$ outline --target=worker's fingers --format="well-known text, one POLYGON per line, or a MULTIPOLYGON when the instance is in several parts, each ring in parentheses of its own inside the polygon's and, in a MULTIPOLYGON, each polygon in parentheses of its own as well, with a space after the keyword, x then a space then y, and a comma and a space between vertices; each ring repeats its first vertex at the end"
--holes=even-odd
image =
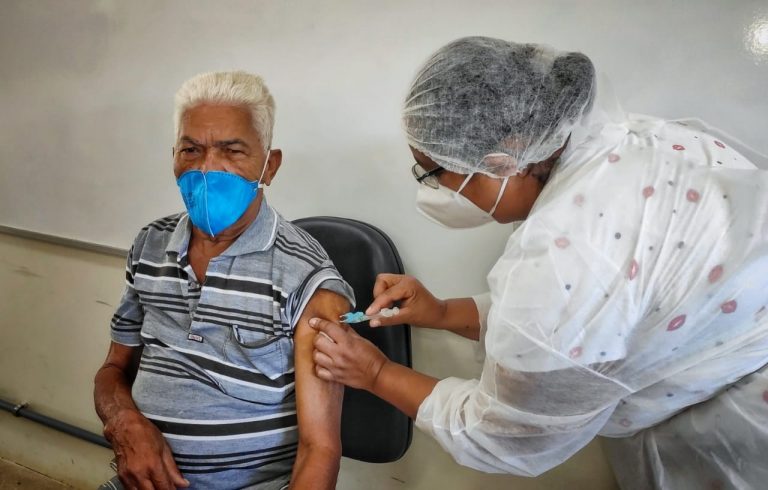
POLYGON ((369 322, 369 326, 373 328, 384 326, 388 326, 399 325, 407 322, 405 320, 411 312, 413 308, 405 307, 399 308, 398 313, 388 317, 383 317, 373 319, 369 322))
POLYGON ((336 381, 330 371, 317 365, 316 364, 315 369, 315 370, 317 377, 323 380, 328 381, 336 381))
POLYGON ((383 292, 399 282, 404 278, 404 275, 398 274, 381 273, 377 275, 373 290, 373 296, 376 297, 383 292))
MULTIPOLYGON (((319 318, 312 318, 309 322, 310 326, 319 332, 324 334, 334 342, 339 343, 347 333, 349 327, 345 325, 341 325, 330 321, 319 318)), ((316 341, 318 341, 321 336, 317 336, 316 341)))
POLYGON ((334 364, 333 359, 325 353, 318 350, 313 350, 313 359, 315 363, 318 367, 325 368, 331 368, 334 364))
POLYGON ((334 357, 337 353, 338 344, 331 339, 324 333, 320 332, 315 338, 313 342, 314 349, 330 357, 334 357))
POLYGON ((394 302, 408 299, 413 296, 413 289, 407 286, 401 281, 377 295, 374 295, 374 299, 370 306, 366 310, 366 315, 373 315, 379 312, 383 308, 389 308, 394 302))

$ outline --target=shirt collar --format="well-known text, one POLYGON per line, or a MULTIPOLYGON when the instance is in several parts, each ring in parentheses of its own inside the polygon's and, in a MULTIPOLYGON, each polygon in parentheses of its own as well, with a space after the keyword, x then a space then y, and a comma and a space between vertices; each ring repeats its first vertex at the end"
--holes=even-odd
POLYGON ((263 199, 257 216, 249 226, 221 255, 228 256, 236 256, 256 252, 268 250, 272 245, 276 237, 277 223, 278 222, 276 212, 267 203, 266 199, 263 199))
POLYGON ((186 254, 191 233, 191 224, 187 213, 183 213, 171 235, 170 239, 166 247, 166 252, 176 253, 180 257, 186 254))
MULTIPOLYGON (((277 214, 264 198, 260 206, 259 213, 244 232, 220 255, 225 256, 235 256, 267 250, 271 247, 275 240, 278 222, 277 214)), ((166 252, 174 252, 180 257, 187 253, 192 226, 187 213, 184 213, 173 232, 166 248, 166 252)))

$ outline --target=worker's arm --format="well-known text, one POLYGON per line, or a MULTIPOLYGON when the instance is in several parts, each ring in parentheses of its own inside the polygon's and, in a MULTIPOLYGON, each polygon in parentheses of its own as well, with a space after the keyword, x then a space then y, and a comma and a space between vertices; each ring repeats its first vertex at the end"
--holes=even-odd
POLYGON ((316 337, 314 342, 315 348, 314 357, 317 375, 322 379, 335 381, 351 387, 367 390, 390 403, 410 417, 415 419, 420 405, 433 390, 438 380, 391 361, 373 344, 360 336, 349 326, 318 318, 312 318, 311 327, 326 335, 316 337))
POLYGON ((142 347, 127 346, 112 342, 106 360, 95 376, 94 398, 96 410, 104 425, 104 435, 112 445, 117 459, 118 475, 125 486, 129 488, 153 488, 157 490, 170 490, 189 485, 177 468, 170 449, 159 430, 140 413, 131 396, 131 387, 136 375, 141 355, 142 347))
POLYGON ((291 489, 335 489, 341 455, 340 422, 343 397, 343 386, 338 383, 324 380, 316 376, 312 356, 314 339, 319 334, 309 326, 309 319, 315 317, 330 319, 337 318, 350 309, 349 302, 339 294, 323 289, 318 289, 314 294, 304 310, 295 330, 294 340, 295 346, 295 362, 296 394, 299 440, 298 452, 291 479, 291 489))

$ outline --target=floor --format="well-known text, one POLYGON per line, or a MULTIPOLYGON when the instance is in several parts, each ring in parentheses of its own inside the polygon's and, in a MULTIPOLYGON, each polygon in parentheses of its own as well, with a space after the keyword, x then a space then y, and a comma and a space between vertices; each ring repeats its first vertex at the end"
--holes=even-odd
POLYGON ((62 483, 54 480, 43 475, 5 460, 0 459, 0 490, 60 490, 72 488, 62 483))

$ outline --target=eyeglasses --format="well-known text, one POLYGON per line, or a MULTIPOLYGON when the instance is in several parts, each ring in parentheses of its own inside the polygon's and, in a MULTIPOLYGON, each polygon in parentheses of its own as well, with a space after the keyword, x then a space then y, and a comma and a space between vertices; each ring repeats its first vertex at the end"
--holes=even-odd
POLYGON ((439 189, 439 184, 438 175, 446 169, 440 167, 427 171, 419 163, 415 163, 411 169, 413 175, 417 182, 428 186, 435 189, 439 189))

